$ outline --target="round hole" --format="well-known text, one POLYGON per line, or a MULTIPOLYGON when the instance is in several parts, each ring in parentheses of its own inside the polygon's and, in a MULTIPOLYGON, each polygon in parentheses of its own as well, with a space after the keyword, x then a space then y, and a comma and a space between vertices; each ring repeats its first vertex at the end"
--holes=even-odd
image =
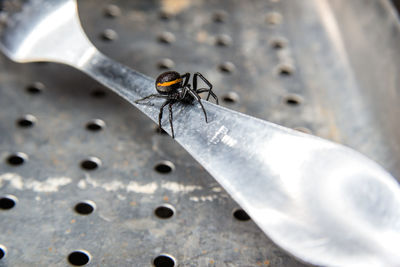
POLYGON ((88 252, 81 250, 77 251, 74 251, 68 255, 68 262, 73 265, 78 266, 82 266, 87 264, 90 260, 90 255, 88 252))
POLYGON ((0 246, 0 260, 4 258, 6 256, 7 252, 7 250, 5 246, 1 245, 0 246))
POLYGON ((173 33, 169 32, 164 32, 160 34, 158 38, 159 42, 166 44, 170 44, 174 42, 175 41, 175 37, 173 33))
POLYGON ((288 106, 292 106, 292 107, 300 105, 303 101, 303 100, 299 95, 295 95, 294 94, 286 96, 284 102, 285 100, 285 102, 288 106))
POLYGON ((174 209, 171 205, 165 204, 161 206, 160 206, 155 209, 155 215, 160 218, 162 219, 166 219, 171 218, 174 214, 174 209))
POLYGON ((106 96, 106 92, 104 90, 100 89, 96 89, 91 92, 91 96, 95 98, 104 98, 106 96))
POLYGON ((91 201, 83 201, 85 202, 81 202, 75 205, 74 210, 79 214, 84 215, 88 215, 92 213, 94 211, 95 207, 95 203, 91 201))
POLYGON ((230 93, 224 95, 222 98, 223 101, 228 104, 232 104, 238 102, 239 98, 238 94, 234 92, 230 92, 230 93))
POLYGON ((232 41, 231 37, 225 34, 221 34, 221 35, 216 36, 215 43, 218 46, 225 47, 231 45, 232 41))
POLYGON ((279 66, 278 66, 277 70, 278 74, 282 77, 287 77, 293 74, 294 68, 290 65, 284 64, 279 66))
POLYGON ((4 210, 8 210, 13 208, 16 204, 17 200, 17 198, 11 195, 7 195, 0 198, 0 209, 4 210))
POLYGON ((23 164, 27 159, 27 155, 23 153, 19 152, 9 156, 7 159, 7 163, 14 166, 18 166, 23 164))
POLYGON ((172 172, 174 168, 174 164, 172 162, 168 161, 163 161, 157 164, 156 164, 154 168, 158 173, 165 174, 172 172))
POLYGON ((301 132, 308 134, 312 134, 312 131, 309 129, 305 127, 295 127, 294 129, 301 132))
POLYGON ((160 60, 157 65, 160 70, 166 70, 174 68, 175 64, 171 59, 165 58, 161 60, 160 60))
POLYGON ((33 115, 28 114, 17 120, 17 125, 20 127, 24 128, 28 128, 33 126, 37 120, 36 119, 33 115))
POLYGON ((90 131, 98 131, 102 130, 105 126, 105 122, 99 119, 95 119, 91 121, 86 124, 86 129, 90 131))
POLYGON ((107 6, 104 11, 105 16, 111 18, 117 17, 121 15, 121 10, 118 6, 110 4, 110 5, 107 6))
POLYGON ((170 20, 172 17, 173 16, 172 13, 165 11, 160 11, 159 16, 160 19, 165 20, 170 20))
POLYGON ((235 65, 231 62, 226 62, 222 63, 219 67, 219 70, 224 73, 232 73, 235 69, 235 65))
POLYGON ((39 82, 35 82, 33 83, 26 88, 27 92, 31 94, 38 94, 42 92, 45 88, 44 84, 39 82))
POLYGON ((247 221, 251 219, 247 213, 242 209, 237 209, 233 212, 233 216, 238 220, 243 221, 247 221))
POLYGON ((117 39, 118 37, 118 35, 114 30, 110 29, 106 29, 106 31, 105 29, 101 35, 102 39, 106 41, 112 41, 117 39))
POLYGON ((225 22, 228 16, 227 12, 223 11, 224 10, 220 10, 215 12, 214 13, 212 16, 213 21, 218 23, 222 23, 225 22))
POLYGON ((87 159, 82 161, 81 163, 81 167, 86 170, 94 170, 98 168, 101 164, 101 160, 95 157, 91 157, 87 159))
POLYGON ((174 267, 176 263, 174 258, 171 256, 166 254, 162 254, 158 256, 153 260, 154 267, 174 267))
POLYGON ((282 39, 278 38, 280 39, 275 39, 271 41, 271 46, 272 48, 277 50, 282 49, 286 46, 287 43, 286 40, 282 39))
POLYGON ((281 24, 282 20, 282 15, 280 13, 276 12, 272 12, 268 14, 267 15, 266 20, 268 24, 273 25, 281 24))

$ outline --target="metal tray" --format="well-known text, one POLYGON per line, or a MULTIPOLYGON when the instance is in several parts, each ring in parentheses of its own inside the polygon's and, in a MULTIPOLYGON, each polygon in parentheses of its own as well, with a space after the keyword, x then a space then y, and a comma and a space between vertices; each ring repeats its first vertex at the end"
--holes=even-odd
MULTIPOLYGON (((0 266, 65 266, 69 264, 95 266, 254 266, 307 266, 275 246, 214 180, 178 145, 168 136, 157 131, 156 126, 126 102, 81 73, 66 66, 48 63, 17 65, 0 55, 0 266)), ((180 72, 201 72, 211 81, 224 106, 267 120, 336 141, 354 148, 380 163, 396 177, 400 175, 400 128, 397 123, 400 116, 399 102, 400 34, 397 16, 390 2, 385 0, 350 1, 304 0, 203 1, 175 0, 149 1, 104 1, 86 0, 78 2, 82 24, 92 42, 105 54, 152 77, 167 69, 174 69, 180 72)))

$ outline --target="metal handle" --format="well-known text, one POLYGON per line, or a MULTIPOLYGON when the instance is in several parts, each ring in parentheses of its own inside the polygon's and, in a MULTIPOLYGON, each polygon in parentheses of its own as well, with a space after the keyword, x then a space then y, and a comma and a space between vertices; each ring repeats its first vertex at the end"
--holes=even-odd
MULTIPOLYGON (((331 265, 335 261, 337 265, 353 266, 353 259, 357 259, 357 264, 370 263, 371 259, 379 265, 394 266, 400 262, 400 257, 396 250, 396 246, 391 246, 388 240, 399 242, 400 207, 400 192, 397 182, 378 165, 361 154, 343 146, 309 135, 298 132, 203 101, 210 123, 206 123, 198 104, 190 105, 177 104, 174 108, 174 126, 177 140, 231 195, 249 214, 262 230, 266 233, 278 244, 295 255, 315 264, 331 265)), ((152 101, 153 105, 136 105, 134 100, 154 92, 154 80, 130 69, 97 52, 80 68, 97 80, 115 91, 150 117, 153 121, 157 121, 161 101, 152 101)), ((170 133, 169 125, 165 123, 165 130, 170 133)))

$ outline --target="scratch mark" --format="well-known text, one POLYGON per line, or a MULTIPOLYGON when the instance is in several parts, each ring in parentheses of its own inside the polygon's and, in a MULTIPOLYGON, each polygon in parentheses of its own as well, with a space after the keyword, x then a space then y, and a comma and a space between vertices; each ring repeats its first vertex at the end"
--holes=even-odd
POLYGON ((162 188, 172 191, 173 193, 177 193, 181 192, 186 193, 192 192, 196 190, 201 190, 202 188, 201 186, 193 185, 187 185, 181 184, 174 182, 168 182, 163 184, 162 183, 162 188))
POLYGON ((22 190, 24 185, 22 179, 22 177, 17 174, 13 173, 7 173, 0 175, 0 188, 4 186, 4 182, 6 182, 10 183, 11 187, 15 188, 19 190, 22 190))
POLYGON ((24 187, 27 189, 32 189, 33 191, 40 192, 56 192, 60 189, 58 188, 64 186, 72 182, 72 179, 68 177, 51 177, 44 181, 33 180, 29 180, 26 182, 24 187))
POLYGON ((5 182, 9 183, 11 187, 20 190, 28 189, 32 190, 36 192, 58 192, 59 188, 68 184, 72 182, 72 179, 68 177, 50 177, 46 179, 48 180, 41 181, 34 179, 30 178, 25 180, 25 184, 23 179, 20 175, 13 173, 6 173, 1 175, 0 176, 0 187, 3 187, 5 182))
POLYGON ((138 182, 130 182, 127 186, 127 188, 126 188, 128 192, 130 191, 138 193, 151 194, 152 194, 156 191, 158 187, 156 183, 155 182, 147 184, 142 185, 137 183, 138 182))
POLYGON ((228 129, 224 126, 221 126, 210 140, 211 143, 215 144, 219 143, 224 136, 228 133, 228 129))
POLYGON ((237 142, 237 140, 228 135, 227 135, 223 136, 223 137, 221 141, 225 144, 231 147, 235 145, 237 142))
POLYGON ((199 201, 204 202, 209 201, 211 202, 217 199, 218 199, 218 195, 209 195, 207 196, 202 196, 198 197, 194 196, 190 197, 189 199, 194 202, 201 202, 199 201))

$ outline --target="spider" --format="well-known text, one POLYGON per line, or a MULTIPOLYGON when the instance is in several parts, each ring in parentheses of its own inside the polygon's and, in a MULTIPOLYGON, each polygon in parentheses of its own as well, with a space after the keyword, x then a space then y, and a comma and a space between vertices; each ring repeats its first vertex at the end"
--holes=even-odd
POLYGON ((196 100, 198 101, 203 111, 206 123, 207 123, 207 115, 204 107, 201 101, 199 94, 204 92, 208 92, 208 95, 206 99, 208 101, 209 97, 212 96, 218 105, 218 98, 212 90, 212 85, 203 75, 198 72, 194 74, 192 79, 193 89, 189 83, 190 73, 182 75, 175 71, 168 71, 159 75, 156 80, 155 86, 158 94, 152 94, 141 99, 135 101, 138 105, 141 101, 152 98, 162 98, 167 100, 161 106, 159 114, 159 127, 161 131, 161 121, 164 107, 168 104, 169 110, 169 120, 172 136, 174 138, 173 120, 172 105, 178 102, 189 104, 196 100), (197 78, 199 77, 206 83, 209 88, 197 88, 197 78))

